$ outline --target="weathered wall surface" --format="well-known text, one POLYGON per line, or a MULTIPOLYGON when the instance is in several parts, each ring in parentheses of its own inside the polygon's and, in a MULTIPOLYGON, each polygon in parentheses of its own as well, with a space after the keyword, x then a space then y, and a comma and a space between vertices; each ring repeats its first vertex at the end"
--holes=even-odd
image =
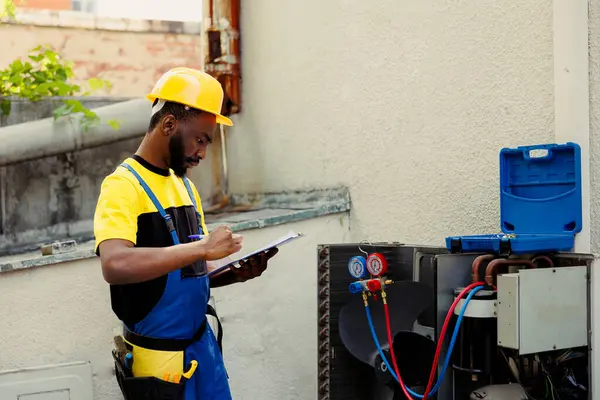
MULTIPOLYGON (((349 233, 349 223, 347 215, 335 215, 312 220, 244 232, 244 245, 249 249, 263 245, 291 229, 305 233, 306 237, 281 249, 264 275, 254 281, 212 290, 224 328, 224 352, 234 398, 242 400, 269 399, 302 400, 315 398, 316 389, 316 255, 316 246, 320 243, 334 243, 346 241, 349 233)), ((119 323, 112 314, 108 286, 103 279, 98 258, 0 274, 0 290, 11 306, 0 307, 0 336, 7 345, 3 346, 0 361, 0 371, 17 368, 42 366, 57 363, 79 361, 90 361, 93 367, 95 400, 113 400, 119 398, 117 385, 112 374, 112 337, 121 332, 119 323)))
MULTIPOLYGON (((92 237, 92 220, 96 203, 102 180, 113 171, 120 161, 134 153, 140 142, 144 132, 140 132, 140 138, 119 142, 81 151, 29 161, 0 168, 0 254, 20 251, 22 248, 68 237, 81 238, 92 237)), ((37 103, 15 102, 10 116, 0 126, 21 123, 51 116, 53 109, 61 104, 59 100, 37 103)), ((121 101, 109 98, 89 98, 82 102, 92 108, 121 101)), ((23 138, 27 141, 27 132, 23 131, 23 138)))
POLYGON ((441 244, 445 235, 487 233, 499 230, 498 197, 498 154, 501 147, 553 142, 553 67, 552 8, 543 0, 504 2, 493 0, 458 0, 401 2, 392 0, 375 2, 340 0, 273 3, 267 0, 242 3, 243 113, 235 119, 236 126, 230 132, 229 153, 232 189, 238 192, 347 184, 351 189, 353 239, 395 239, 412 243, 441 244))
POLYGON ((2 25, 0 32, 4 40, 0 41, 0 68, 4 68, 16 58, 26 57, 28 51, 41 44, 48 44, 57 48, 66 59, 75 62, 76 81, 80 82, 93 77, 100 77, 108 80, 114 85, 110 93, 97 93, 115 96, 137 97, 146 95, 160 75, 170 68, 176 66, 202 67, 202 48, 201 31, 199 23, 118 19, 98 17, 88 14, 66 11, 30 10, 23 9, 17 13, 17 20, 22 24, 2 25))

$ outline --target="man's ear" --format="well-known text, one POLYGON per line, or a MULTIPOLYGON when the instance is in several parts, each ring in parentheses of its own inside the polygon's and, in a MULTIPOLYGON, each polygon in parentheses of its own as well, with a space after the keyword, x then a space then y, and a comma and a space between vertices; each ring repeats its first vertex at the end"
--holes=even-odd
POLYGON ((172 135, 176 132, 177 126, 177 121, 174 117, 173 115, 167 115, 162 119, 161 124, 161 129, 163 133, 163 135, 168 136, 172 135))

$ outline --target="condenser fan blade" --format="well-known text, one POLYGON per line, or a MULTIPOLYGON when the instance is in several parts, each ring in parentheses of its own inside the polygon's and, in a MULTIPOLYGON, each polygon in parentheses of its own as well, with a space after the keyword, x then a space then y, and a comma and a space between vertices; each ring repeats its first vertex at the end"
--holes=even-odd
POLYGON ((382 384, 376 386, 373 395, 373 400, 394 400, 394 396, 395 394, 394 389, 389 386, 389 385, 382 384))
POLYGON ((410 387, 417 386, 426 386, 435 354, 436 344, 433 340, 422 335, 411 331, 401 331, 396 333, 393 339, 393 348, 401 375, 404 383, 410 387))
MULTIPOLYGON (((398 332, 411 330, 418 316, 430 306, 433 301, 433 292, 431 288, 423 283, 411 281, 400 281, 388 286, 386 290, 390 314, 392 337, 398 332)), ((365 311, 364 301, 359 294, 354 299, 340 309, 338 326, 342 343, 352 355, 366 364, 372 365, 378 353, 377 347, 373 341, 365 311)), ((368 300, 374 327, 379 341, 383 349, 388 348, 384 310, 380 296, 376 302, 372 297, 368 300)))

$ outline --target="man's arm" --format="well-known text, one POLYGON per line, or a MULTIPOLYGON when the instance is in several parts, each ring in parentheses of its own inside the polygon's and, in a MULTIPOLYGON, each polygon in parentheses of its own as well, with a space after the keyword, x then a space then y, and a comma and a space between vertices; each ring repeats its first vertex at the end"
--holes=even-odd
POLYGON ((109 239, 99 244, 100 255, 104 279, 110 284, 129 284, 147 281, 159 277, 193 263, 200 259, 205 259, 209 256, 205 243, 196 242, 161 248, 136 248, 132 242, 120 239, 109 239))
POLYGON ((147 281, 174 271, 201 259, 208 260, 220 259, 241 250, 242 236, 234 235, 227 227, 221 226, 216 229, 207 237, 200 241, 160 248, 150 248, 134 247, 134 243, 120 239, 111 239, 101 242, 99 246, 103 277, 109 284, 129 284, 147 281))

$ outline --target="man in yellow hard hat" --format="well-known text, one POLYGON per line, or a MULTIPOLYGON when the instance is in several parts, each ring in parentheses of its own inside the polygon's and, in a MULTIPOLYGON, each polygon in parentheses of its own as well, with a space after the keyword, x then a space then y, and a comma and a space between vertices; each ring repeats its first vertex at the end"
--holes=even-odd
MULTIPOLYGON (((147 134, 135 154, 126 160, 103 181, 94 219, 96 253, 100 256, 104 278, 110 285, 112 309, 124 325, 125 355, 113 352, 118 383, 126 399, 146 399, 223 400, 231 398, 226 370, 222 359, 220 338, 216 338, 206 319, 207 314, 217 315, 209 304, 210 288, 248 280, 260 275, 266 268, 268 259, 277 253, 276 249, 241 263, 240 267, 214 277, 207 277, 212 261, 225 258, 241 249, 243 238, 222 225, 208 234, 199 195, 195 187, 184 174, 206 156, 206 147, 211 143, 217 124, 232 125, 231 120, 220 114, 224 92, 218 81, 204 72, 188 68, 174 68, 163 75, 147 97, 152 103, 151 119, 147 134)), ((219 325, 219 337, 223 333, 219 325)))

